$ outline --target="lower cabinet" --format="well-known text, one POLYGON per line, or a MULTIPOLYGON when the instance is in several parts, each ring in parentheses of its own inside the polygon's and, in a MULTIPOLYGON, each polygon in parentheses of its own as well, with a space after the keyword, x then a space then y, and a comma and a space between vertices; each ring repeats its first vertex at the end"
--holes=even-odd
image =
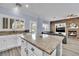
POLYGON ((21 56, 27 56, 28 54, 27 48, 27 44, 25 40, 21 40, 21 56))
POLYGON ((30 50, 28 50, 28 56, 36 56, 36 54, 30 50))
POLYGON ((18 39, 16 35, 3 35, 5 36, 0 36, 0 50, 1 52, 12 48, 17 47, 19 46, 17 40, 18 39))
POLYGON ((24 40, 22 40, 21 47, 21 55, 24 56, 42 56, 43 54, 42 50, 39 49, 31 44, 24 40))
POLYGON ((43 51, 41 50, 29 43, 27 43, 27 45, 28 55, 32 55, 41 56, 43 55, 43 51))
POLYGON ((21 51, 21 55, 24 56, 56 56, 56 49, 53 51, 51 55, 50 55, 45 52, 41 50, 35 46, 31 44, 24 40, 22 40, 21 51))

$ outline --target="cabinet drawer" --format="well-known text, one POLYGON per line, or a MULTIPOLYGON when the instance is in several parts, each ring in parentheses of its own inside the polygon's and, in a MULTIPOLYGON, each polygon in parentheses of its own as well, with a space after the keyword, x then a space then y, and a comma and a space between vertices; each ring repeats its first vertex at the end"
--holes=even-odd
POLYGON ((36 47, 29 43, 26 45, 28 46, 28 50, 30 50, 32 52, 34 52, 32 53, 38 56, 42 56, 42 51, 36 47))
POLYGON ((30 50, 28 50, 28 56, 36 56, 35 53, 34 53, 30 50))

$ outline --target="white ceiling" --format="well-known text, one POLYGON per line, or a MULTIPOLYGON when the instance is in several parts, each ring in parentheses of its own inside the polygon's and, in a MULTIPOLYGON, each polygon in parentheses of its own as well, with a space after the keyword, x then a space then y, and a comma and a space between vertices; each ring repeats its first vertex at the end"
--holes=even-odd
MULTIPOLYGON (((23 12, 27 12, 28 11, 32 13, 40 15, 46 18, 46 19, 53 20, 53 17, 57 17, 54 19, 62 19, 67 17, 67 15, 72 14, 79 15, 79 4, 77 3, 71 3, 73 4, 69 3, 70 4, 66 3, 61 3, 63 4, 59 3, 31 3, 29 4, 28 2, 29 8, 25 8, 25 4, 22 3, 22 9, 26 11, 23 12)), ((1 7, 10 8, 12 8, 16 5, 12 3, 13 4, 0 4, 1 7)), ((26 4, 27 4, 27 3, 26 2, 26 4)))

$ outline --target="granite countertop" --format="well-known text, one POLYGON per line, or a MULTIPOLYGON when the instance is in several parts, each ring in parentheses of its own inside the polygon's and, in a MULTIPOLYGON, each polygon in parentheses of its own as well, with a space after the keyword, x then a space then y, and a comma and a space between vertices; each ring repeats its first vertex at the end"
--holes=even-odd
POLYGON ((54 35, 48 35, 45 37, 36 37, 36 39, 33 39, 32 35, 28 33, 29 34, 24 34, 24 36, 20 36, 21 38, 25 40, 31 44, 35 46, 41 50, 51 55, 51 54, 56 48, 59 43, 61 43, 61 41, 65 38, 60 36, 54 36, 56 35, 52 36, 54 35))
POLYGON ((0 31, 0 36, 7 35, 19 34, 26 33, 27 32, 28 33, 30 31, 26 30, 19 30, 15 31, 0 31))

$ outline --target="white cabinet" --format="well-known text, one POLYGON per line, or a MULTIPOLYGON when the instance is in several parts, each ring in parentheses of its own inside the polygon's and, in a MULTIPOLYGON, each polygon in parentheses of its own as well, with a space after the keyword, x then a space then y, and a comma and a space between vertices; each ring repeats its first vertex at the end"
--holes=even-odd
POLYGON ((50 55, 43 51, 38 48, 30 43, 24 40, 22 40, 21 49, 21 55, 24 56, 56 56, 56 49, 53 51, 51 55, 50 55))
POLYGON ((28 49, 28 56, 36 56, 36 54, 32 52, 32 51, 28 49))
POLYGON ((21 55, 24 56, 42 56, 43 52, 42 54, 42 50, 39 49, 31 44, 24 40, 22 40, 21 43, 21 55))
MULTIPOLYGON (((59 44, 55 45, 54 47, 56 46, 56 48, 53 48, 53 46, 50 47, 50 49, 52 49, 51 51, 50 50, 46 50, 44 51, 44 49, 41 48, 39 45, 35 45, 36 43, 40 43, 35 41, 33 41, 33 42, 29 41, 31 39, 27 40, 27 37, 25 38, 21 36, 22 42, 21 42, 21 54, 22 56, 62 56, 62 39, 59 44), (48 51, 50 51, 51 54, 47 53, 48 51), (46 51, 47 51, 47 52, 46 51)), ((53 42, 52 42, 53 43, 53 42)))
POLYGON ((18 18, 15 17, 2 14, 0 14, 0 31, 4 31, 5 29, 5 31, 14 30, 24 30, 25 28, 25 22, 23 18, 20 18, 16 17, 18 18), (16 23, 16 24, 15 25, 15 23, 16 23))
POLYGON ((3 29, 9 29, 18 30, 21 29, 19 30, 23 29, 22 30, 26 27, 24 27, 25 25, 24 24, 24 20, 20 19, 17 20, 13 18, 3 17, 2 19, 3 23, 2 21, 3 25, 3 29))
POLYGON ((56 48, 51 55, 54 56, 56 56, 56 48))
POLYGON ((5 17, 3 17, 2 21, 3 19, 3 29, 8 29, 10 24, 9 23, 9 19, 5 17))
POLYGON ((31 51, 31 54, 38 56, 42 56, 43 52, 42 54, 42 50, 41 50, 29 43, 27 43, 27 47, 28 53, 29 56, 31 51))
POLYGON ((1 21, 2 18, 0 16, 0 28, 1 30, 3 25, 2 24, 2 19, 1 21))
POLYGON ((2 28, 5 29, 12 29, 12 26, 14 22, 14 18, 4 17, 2 17, 2 25, 3 23, 2 28))
POLYGON ((27 48, 27 44, 25 40, 20 41, 22 42, 21 45, 21 56, 27 56, 28 54, 27 48))
POLYGON ((18 39, 16 35, 7 35, 5 36, 0 36, 0 51, 3 51, 7 50, 11 48, 18 47, 19 46, 17 40, 18 39))

